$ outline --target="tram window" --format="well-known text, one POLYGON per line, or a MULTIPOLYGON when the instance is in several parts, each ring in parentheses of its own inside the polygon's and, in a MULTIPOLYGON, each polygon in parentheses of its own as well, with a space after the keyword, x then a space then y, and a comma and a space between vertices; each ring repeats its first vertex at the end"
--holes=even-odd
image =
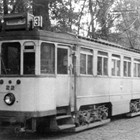
POLYGON ((26 46, 25 45, 25 50, 33 50, 34 48, 34 46, 30 45, 26 46))
POLYGON ((80 73, 82 74, 86 74, 86 55, 84 54, 80 54, 80 73))
POLYGON ((27 74, 35 74, 35 52, 25 52, 24 55, 24 72, 22 73, 27 74))
POLYGON ((135 58, 134 63, 134 77, 140 77, 140 60, 136 60, 135 58))
POLYGON ((1 74, 7 75, 11 74, 9 75, 14 74, 20 74, 20 43, 16 42, 11 42, 13 43, 4 43, 2 44, 1 57, 1 74))
POLYGON ((124 58, 124 76, 127 77, 131 77, 131 58, 125 57, 124 58))
POLYGON ((54 44, 48 43, 42 43, 41 46, 41 73, 44 74, 54 74, 55 72, 55 48, 54 44))
POLYGON ((80 61, 80 74, 85 74, 92 75, 93 73, 93 51, 89 49, 81 48, 80 61))
POLYGON ((98 68, 98 75, 102 75, 102 57, 98 57, 98 63, 97 66, 98 64, 97 70, 98 68))
POLYGON ((108 75, 108 54, 104 52, 100 52, 99 50, 98 55, 97 68, 97 75, 108 75))
POLYGON ((88 74, 93 74, 93 57, 94 56, 88 55, 88 63, 87 70, 88 74))
POLYGON ((60 74, 67 74, 68 72, 68 50, 63 48, 58 48, 57 51, 57 73, 60 74))
POLYGON ((112 76, 120 76, 120 56, 116 55, 112 55, 112 76))

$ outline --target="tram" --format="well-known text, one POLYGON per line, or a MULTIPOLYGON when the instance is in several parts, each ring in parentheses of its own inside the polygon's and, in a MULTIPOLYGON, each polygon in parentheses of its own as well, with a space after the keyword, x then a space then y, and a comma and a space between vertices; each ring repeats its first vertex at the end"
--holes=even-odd
POLYGON ((86 129, 108 123, 112 116, 123 114, 130 116, 140 115, 140 50, 127 48, 110 42, 99 39, 94 39, 86 38, 68 33, 57 33, 41 30, 39 26, 41 26, 41 17, 35 17, 29 14, 15 14, 13 15, 5 15, 4 22, 1 27, 0 38, 0 119, 1 125, 5 122, 12 124, 19 124, 19 132, 28 131, 33 132, 43 130, 60 131, 64 130, 77 132, 86 129))

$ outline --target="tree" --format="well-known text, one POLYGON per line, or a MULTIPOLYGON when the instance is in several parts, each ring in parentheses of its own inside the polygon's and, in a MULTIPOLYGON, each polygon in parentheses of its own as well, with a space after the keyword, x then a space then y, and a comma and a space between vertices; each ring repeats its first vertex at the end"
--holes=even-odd
POLYGON ((35 15, 36 16, 41 16, 39 15, 43 16, 43 29, 50 30, 51 30, 51 25, 50 21, 49 12, 50 9, 49 4, 55 1, 56 0, 40 0, 42 1, 36 0, 4 0, 4 14, 13 13, 20 13, 29 12, 35 15))
POLYGON ((31 12, 32 10, 32 4, 31 6, 32 0, 3 0, 3 3, 5 4, 1 5, 1 10, 3 6, 4 8, 4 14, 16 13, 31 12))
POLYGON ((110 9, 114 3, 114 0, 99 0, 101 1, 97 1, 99 9, 98 7, 98 10, 97 21, 100 27, 97 32, 99 33, 98 36, 99 37, 104 39, 109 40, 109 36, 111 32, 110 29, 114 26, 113 23, 116 17, 115 15, 115 17, 111 15, 110 10, 110 9))
POLYGON ((91 19, 89 28, 88 29, 88 36, 93 37, 91 38, 95 38, 96 37, 95 32, 94 20, 96 19, 97 9, 97 1, 95 1, 95 5, 92 0, 89 0, 89 10, 91 19), (94 9, 93 7, 94 5, 94 9), (91 31, 90 32, 90 30, 91 30, 91 31))
POLYGON ((120 35, 118 36, 120 36, 120 40, 118 40, 118 43, 120 43, 124 45, 125 46, 133 48, 137 48, 137 47, 139 43, 139 38, 140 36, 138 32, 140 28, 139 12, 139 8, 140 4, 137 0, 132 1, 130 0, 118 0, 116 4, 116 6, 114 10, 115 13, 119 13, 121 15, 121 19, 120 17, 119 20, 116 26, 117 30, 117 31, 120 35))
MULTIPOLYGON (((100 37, 98 38, 108 39, 110 39, 109 38, 111 31, 110 32, 111 28, 115 25, 112 23, 114 23, 116 16, 112 16, 110 13, 110 10, 113 4, 114 4, 114 0, 83 0, 83 6, 81 11, 81 15, 84 17, 89 17, 89 18, 85 23, 81 22, 79 22, 79 26, 80 25, 78 29, 80 28, 82 30, 82 24, 80 23, 83 23, 83 28, 86 27, 87 27, 87 37, 95 38, 100 37)), ((81 17, 80 20, 82 20, 81 17)))
POLYGON ((42 16, 43 18, 43 29, 47 30, 51 30, 51 24, 49 14, 49 8, 50 0, 33 0, 33 15, 38 16, 42 16))
POLYGON ((12 6, 12 8, 10 13, 22 13, 27 12, 32 13, 32 0, 18 0, 14 1, 16 0, 11 0, 10 6, 11 4, 12 6))
POLYGON ((61 1, 57 1, 51 4, 51 18, 55 23, 53 27, 53 30, 57 31, 68 32, 73 32, 73 26, 76 26, 78 18, 78 13, 76 12, 74 12, 74 4, 73 6, 74 0, 59 0, 61 1))
POLYGON ((4 7, 4 14, 8 14, 8 4, 7 0, 5 0, 3 1, 4 7))
POLYGON ((140 22, 139 18, 140 12, 140 2, 137 0, 131 1, 133 0, 4 0, 4 3, 1 3, 0 8, 1 14, 14 13, 19 13, 28 12, 32 13, 36 16, 43 16, 43 29, 51 31, 68 32, 77 33, 75 34, 82 35, 89 37, 94 38, 99 38, 111 41, 122 44, 126 46, 129 46, 133 48, 139 46, 139 39, 140 35, 138 32, 140 29, 140 22))

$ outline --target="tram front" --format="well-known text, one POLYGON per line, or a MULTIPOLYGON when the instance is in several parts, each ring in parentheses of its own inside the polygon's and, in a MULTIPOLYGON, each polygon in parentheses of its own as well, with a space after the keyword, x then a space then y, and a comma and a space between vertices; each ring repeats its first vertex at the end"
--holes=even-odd
POLYGON ((36 71, 35 68, 35 53, 36 55, 35 48, 35 43, 32 41, 25 41, 21 40, 15 41, 11 40, 13 41, 8 40, 10 41, 2 41, 1 44, 1 55, 0 84, 0 118, 1 122, 5 122, 6 121, 11 123, 14 122, 24 122, 25 118, 29 118, 35 116, 34 112, 36 111, 36 97, 35 93, 37 92, 37 82, 35 76, 36 71))
MULTIPOLYGON (((39 97, 39 81, 40 61, 40 57, 39 38, 38 31, 29 31, 29 25, 21 20, 26 21, 28 20, 23 20, 24 18, 23 16, 18 15, 16 16, 14 15, 11 19, 15 19, 14 20, 10 20, 10 16, 5 22, 8 23, 4 25, 4 30, 0 32, 0 36, 1 40, 0 45, 0 97, 0 123, 7 122, 14 124, 19 122, 22 126, 26 127, 28 126, 25 126, 28 121, 30 125, 31 126, 29 126, 31 130, 35 130, 36 128, 36 118, 44 116, 44 110, 46 111, 48 110, 42 109, 40 112, 38 103, 39 97), (25 29, 26 30, 23 30, 24 24, 26 24, 25 29), (16 23, 20 25, 18 27, 16 23)), ((49 108, 48 111, 52 110, 53 107, 54 110, 54 106, 49 108)), ((29 19, 26 16, 24 17, 29 19)), ((50 99, 48 98, 48 100, 52 100, 50 99)))
POLYGON ((30 22, 26 23, 29 18, 25 15, 26 21, 23 16, 18 15, 12 17, 8 16, 5 22, 4 30, 0 32, 0 40, 1 38, 0 47, 0 122, 18 123, 22 125, 21 127, 27 130, 29 126, 29 130, 35 131, 40 124, 44 124, 48 127, 50 127, 50 124, 56 121, 56 117, 57 113, 61 114, 61 112, 68 113, 70 109, 74 110, 74 91, 73 80, 72 61, 73 55, 71 55, 73 46, 73 42, 75 41, 75 37, 65 34, 58 34, 45 31, 41 30, 30 30, 30 22), (19 24, 18 26, 15 24, 19 24), (26 24, 26 26, 23 25, 26 24))

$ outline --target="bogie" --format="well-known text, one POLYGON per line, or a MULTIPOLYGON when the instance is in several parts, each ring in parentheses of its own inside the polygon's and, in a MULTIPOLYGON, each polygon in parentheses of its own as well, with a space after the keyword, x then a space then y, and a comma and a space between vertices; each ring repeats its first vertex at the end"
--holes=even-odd
POLYGON ((109 118, 109 113, 110 115, 109 111, 110 113, 110 108, 108 108, 108 105, 104 104, 99 105, 101 104, 97 105, 92 105, 84 107, 84 110, 83 108, 82 110, 83 107, 81 107, 77 114, 77 120, 76 125, 79 126, 88 124, 93 123, 99 121, 105 120, 105 119, 109 118))

